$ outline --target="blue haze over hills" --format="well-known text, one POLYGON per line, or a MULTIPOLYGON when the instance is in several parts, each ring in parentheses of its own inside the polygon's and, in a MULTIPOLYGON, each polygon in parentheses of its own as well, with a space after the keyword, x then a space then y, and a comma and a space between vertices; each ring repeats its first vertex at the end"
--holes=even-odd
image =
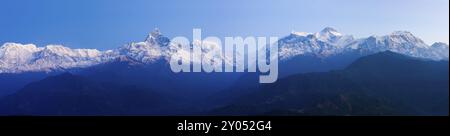
POLYGON ((358 115, 448 115, 448 45, 441 43, 428 45, 410 33, 404 31, 394 32, 385 36, 356 39, 328 27, 317 33, 306 33, 294 32, 280 40, 280 80, 273 84, 258 84, 257 75, 250 73, 172 73, 166 60, 173 51, 166 38, 158 31, 154 31, 142 42, 132 43, 113 50, 103 51, 71 49, 63 46, 53 46, 41 48, 30 45, 11 43, 2 46, 2 64, 17 64, 15 65, 2 65, 4 74, 0 74, 3 95, 0 99, 0 115, 206 115, 358 115), (31 66, 40 66, 44 69, 35 69, 31 66))

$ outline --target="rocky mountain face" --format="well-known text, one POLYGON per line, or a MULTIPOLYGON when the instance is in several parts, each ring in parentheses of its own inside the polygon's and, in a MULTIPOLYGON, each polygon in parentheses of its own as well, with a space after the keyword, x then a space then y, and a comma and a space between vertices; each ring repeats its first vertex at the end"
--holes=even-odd
MULTIPOLYGON (((44 72, 59 71, 74 68, 82 68, 97 65, 121 58, 126 57, 141 62, 150 64, 158 60, 168 60, 175 53, 181 54, 181 57, 190 57, 190 55, 183 55, 184 50, 176 46, 170 44, 170 39, 162 35, 158 29, 150 33, 144 42, 134 42, 112 50, 101 51, 94 49, 73 49, 59 45, 48 45, 44 47, 38 47, 33 44, 5 43, 0 48, 0 73, 44 72)), ((428 45, 408 31, 397 31, 385 36, 371 36, 367 38, 355 39, 354 36, 342 34, 333 28, 328 27, 317 33, 293 32, 288 36, 282 38, 278 41, 279 47, 279 60, 284 61, 301 56, 311 56, 315 58, 324 59, 343 54, 359 54, 359 56, 364 56, 387 50, 410 56, 435 60, 448 60, 449 45, 442 43, 436 43, 432 45, 428 45)), ((225 59, 226 64, 233 64, 228 57, 220 56, 201 56, 204 57, 217 57, 225 59)), ((216 45, 209 47, 218 47, 216 45)))

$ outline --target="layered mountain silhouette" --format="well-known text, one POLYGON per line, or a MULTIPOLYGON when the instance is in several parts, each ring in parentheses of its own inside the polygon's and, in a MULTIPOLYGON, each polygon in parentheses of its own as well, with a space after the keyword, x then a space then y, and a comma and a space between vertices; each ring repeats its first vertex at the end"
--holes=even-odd
POLYGON ((250 93, 233 100, 229 105, 217 109, 211 114, 240 115, 448 115, 448 99, 449 95, 448 74, 448 61, 432 61, 419 59, 398 54, 389 51, 388 51, 360 58, 345 69, 330 72, 301 74, 288 77, 280 80, 277 83, 265 85, 255 89, 250 93))
POLYGON ((333 28, 328 27, 317 33, 294 32, 278 41, 279 47, 279 80, 273 84, 259 84, 259 73, 172 73, 168 61, 174 53, 186 51, 170 44, 170 39, 164 36, 157 30, 149 34, 145 41, 127 44, 116 49, 101 51, 93 49, 72 49, 59 45, 51 45, 40 47, 30 44, 7 43, 0 47, 0 115, 196 115, 201 114, 224 115, 367 115, 448 115, 448 45, 444 43, 427 44, 407 31, 397 31, 385 36, 373 36, 357 39, 339 32, 333 28))
POLYGON ((50 77, 30 84, 12 95, 4 97, 0 102, 1 115, 156 115, 169 112, 166 110, 176 110, 176 103, 171 102, 168 95, 162 95, 149 89, 140 88, 135 86, 124 86, 120 85, 96 82, 81 76, 74 75, 69 73, 65 73, 60 75, 50 77), (170 109, 165 108, 170 106, 170 109))
MULTIPOLYGON (((330 72, 301 74, 281 79, 277 83, 265 85, 255 88, 248 88, 250 93, 237 97, 224 107, 213 109, 212 105, 202 104, 200 103, 215 103, 209 99, 203 99, 195 101, 181 98, 174 93, 161 91, 160 88, 149 88, 141 86, 120 84, 112 80, 97 79, 84 76, 75 75, 68 73, 50 77, 30 84, 13 94, 0 99, 0 115, 183 115, 190 114, 196 115, 200 114, 221 115, 448 115, 448 61, 432 61, 409 57, 388 51, 360 58, 345 69, 330 72)), ((224 95, 217 92, 215 95, 224 95)), ((111 77, 101 77, 107 79, 111 77)))

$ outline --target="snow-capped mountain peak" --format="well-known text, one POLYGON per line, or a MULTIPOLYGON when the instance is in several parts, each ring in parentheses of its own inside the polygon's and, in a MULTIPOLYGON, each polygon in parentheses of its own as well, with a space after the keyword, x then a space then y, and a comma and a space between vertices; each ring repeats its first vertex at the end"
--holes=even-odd
POLYGON ((340 52, 350 43, 354 41, 353 36, 346 35, 340 34, 336 29, 329 27, 325 27, 322 31, 314 33, 298 32, 293 32, 288 36, 283 38, 279 40, 280 54, 280 59, 287 59, 299 55, 312 55, 320 57, 326 57, 335 54, 336 52, 340 52))
POLYGON ((50 71, 58 69, 62 69, 75 68, 85 67, 93 65, 100 63, 100 57, 102 53, 100 51, 93 49, 72 49, 65 47, 61 45, 48 45, 44 47, 38 47, 32 44, 6 43, 0 48, 0 73, 14 73, 34 71, 50 71))
POLYGON ((33 44, 21 44, 9 42, 8 43, 4 43, 0 48, 0 49, 5 50, 16 49, 20 48, 28 50, 31 50, 29 49, 33 50, 37 49, 37 46, 33 44))
POLYGON ((432 54, 438 58, 445 59, 443 60, 448 60, 449 56, 449 45, 445 43, 439 42, 435 42, 437 43, 432 44, 431 48, 429 49, 432 50, 432 54))
POLYGON ((122 60, 124 60, 119 58, 124 58, 131 59, 134 61, 138 61, 144 63, 152 63, 162 58, 166 53, 167 55, 168 48, 169 42, 170 44, 170 39, 162 35, 162 34, 158 28, 154 28, 156 29, 150 33, 149 34, 143 42, 133 42, 122 46, 117 49, 109 51, 103 53, 103 60, 107 61, 122 60))
POLYGON ((325 37, 325 35, 332 36, 342 36, 342 34, 335 29, 331 27, 327 27, 325 28, 321 31, 319 33, 320 35, 324 35, 325 37))
POLYGON ((146 42, 150 44, 151 45, 166 46, 170 43, 170 39, 162 35, 162 34, 158 28, 154 28, 156 29, 150 33, 147 37, 145 41, 146 42))
POLYGON ((390 34, 391 35, 386 36, 386 40, 388 40, 394 43, 406 43, 415 44, 419 46, 424 47, 424 48, 429 47, 429 46, 424 43, 421 39, 415 36, 410 32, 406 31, 396 31, 390 34))
POLYGON ((1 72, 3 67, 11 67, 11 64, 20 64, 25 63, 30 60, 34 53, 40 50, 40 49, 35 46, 37 45, 31 44, 26 44, 24 45, 16 43, 5 43, 4 45, 0 47, 0 74, 1 72))
POLYGON ((24 44, 10 43, 5 43, 4 45, 0 47, 0 58, 7 57, 19 57, 22 55, 31 53, 40 50, 35 46, 37 45, 32 44, 28 44, 22 45, 24 44))
POLYGON ((335 29, 330 27, 328 27, 314 34, 313 36, 309 35, 305 36, 305 33, 297 34, 293 33, 289 36, 283 38, 279 40, 280 54, 280 59, 286 59, 301 55, 313 55, 322 58, 331 56, 336 54, 340 54, 348 52, 358 52, 361 54, 370 54, 389 50, 395 52, 415 57, 426 58, 435 60, 448 59, 448 47, 441 43, 433 46, 430 46, 425 43, 419 38, 415 36, 410 32, 406 31, 396 31, 388 35, 382 36, 371 36, 367 38, 355 39, 350 35, 344 35, 340 33, 335 29))
POLYGON ((344 35, 342 34, 335 29, 330 27, 327 27, 325 28, 321 31, 317 33, 315 33, 315 35, 318 39, 323 41, 326 42, 333 42, 335 41, 340 37, 344 35))
POLYGON ((41 52, 45 53, 52 54, 59 56, 80 57, 99 57, 101 54, 101 52, 95 49, 71 49, 67 47, 60 45, 48 45, 42 48, 41 47, 41 52))
POLYGON ((441 42, 437 42, 433 44, 432 43, 432 47, 437 48, 449 48, 449 45, 445 43, 441 42))
POLYGON ((149 63, 153 62, 161 57, 162 53, 161 47, 156 44, 148 42, 140 42, 136 43, 131 43, 123 46, 116 50, 115 51, 116 56, 113 56, 113 58, 115 57, 126 56, 135 60, 140 61, 145 63, 149 63))

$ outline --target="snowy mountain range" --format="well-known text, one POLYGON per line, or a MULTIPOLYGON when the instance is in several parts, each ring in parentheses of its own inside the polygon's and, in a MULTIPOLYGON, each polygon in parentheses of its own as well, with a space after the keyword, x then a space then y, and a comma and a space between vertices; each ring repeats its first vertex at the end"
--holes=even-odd
POLYGON ((344 53, 355 52, 363 55, 367 55, 385 51, 391 51, 410 56, 435 60, 448 60, 449 56, 449 46, 444 43, 436 43, 430 46, 425 43, 419 38, 415 37, 412 33, 405 31, 396 31, 388 35, 382 36, 371 36, 367 38, 356 39, 350 35, 345 35, 332 28, 328 27, 317 33, 293 32, 288 36, 279 40, 280 52, 280 59, 288 59, 300 55, 311 55, 324 58, 335 55, 344 53))
POLYGON ((72 49, 59 45, 48 45, 44 47, 37 47, 33 44, 5 43, 0 49, 0 73, 10 73, 33 72, 42 72, 40 71, 50 72, 56 70, 61 70, 75 68, 83 68, 111 61, 118 59, 125 58, 144 63, 150 63, 159 59, 163 56, 167 56, 168 47, 167 47, 170 41, 168 37, 163 37, 159 31, 156 30, 150 34, 144 42, 131 43, 113 50, 100 51, 95 49, 72 49))
POLYGON ((102 62, 101 57, 104 53, 94 49, 72 49, 59 45, 50 45, 43 47, 36 47, 36 45, 31 44, 5 43, 0 49, 0 73, 16 73, 32 71, 48 71, 78 67, 85 67, 94 65, 102 62))
MULTIPOLYGON (((59 45, 48 45, 44 47, 38 47, 33 44, 5 43, 0 48, 0 73, 44 72, 48 72, 76 68, 84 68, 116 60, 121 58, 125 58, 148 64, 161 60, 167 60, 174 54, 181 55, 180 57, 185 58, 190 57, 189 52, 183 50, 177 46, 170 45, 170 39, 163 36, 158 29, 150 33, 146 39, 142 42, 131 43, 112 50, 101 51, 94 49, 73 49, 59 45)), ((404 31, 397 31, 385 36, 371 36, 367 38, 356 39, 350 35, 345 35, 332 28, 328 27, 317 33, 294 32, 278 41, 279 45, 279 57, 281 61, 303 55, 310 55, 321 58, 326 58, 341 54, 352 53, 358 53, 362 55, 368 55, 389 50, 395 52, 406 55, 416 57, 435 60, 448 60, 449 56, 449 46, 444 43, 436 43, 432 45, 428 45, 411 33, 404 31)), ((217 57, 225 60, 225 64, 232 64, 232 58, 221 56, 201 56, 204 57, 217 57)), ((207 50, 213 50, 219 46, 212 44, 207 50)))

